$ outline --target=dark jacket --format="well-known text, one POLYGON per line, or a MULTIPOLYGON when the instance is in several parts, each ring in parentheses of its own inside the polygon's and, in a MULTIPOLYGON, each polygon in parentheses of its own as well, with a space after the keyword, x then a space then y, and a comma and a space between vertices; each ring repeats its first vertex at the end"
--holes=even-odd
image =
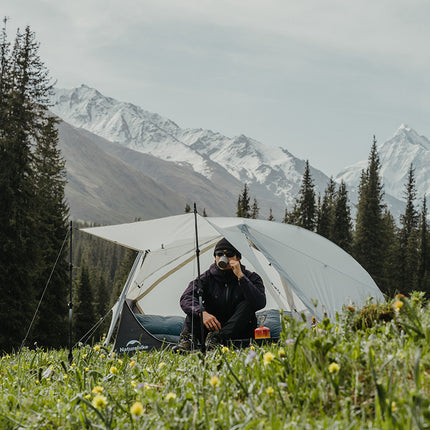
MULTIPOLYGON (((203 293, 203 309, 211 314, 216 316, 221 323, 225 322, 233 313, 235 308, 241 301, 246 300, 255 311, 263 308, 266 303, 266 299, 264 285, 262 279, 257 273, 246 270, 242 264, 241 268, 244 275, 239 281, 232 270, 220 270, 214 262, 207 271, 200 276, 203 293)), ((192 315, 197 316, 200 311, 198 293, 198 279, 191 281, 180 300, 180 306, 187 315, 192 315)))

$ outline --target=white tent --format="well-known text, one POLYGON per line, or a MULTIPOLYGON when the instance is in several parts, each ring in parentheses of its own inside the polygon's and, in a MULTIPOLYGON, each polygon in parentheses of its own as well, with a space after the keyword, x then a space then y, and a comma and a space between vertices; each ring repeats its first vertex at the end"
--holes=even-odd
POLYGON ((319 235, 299 227, 270 221, 228 217, 203 217, 191 213, 182 215, 126 224, 82 229, 88 233, 139 251, 135 263, 122 293, 115 307, 108 342, 124 301, 128 298, 143 314, 170 315, 184 315, 179 305, 179 298, 191 280, 197 278, 196 239, 196 224, 197 228, 201 272, 205 271, 214 260, 213 251, 215 243, 224 236, 242 253, 242 262, 247 268, 260 274, 266 287, 267 309, 275 308, 291 311, 294 316, 303 312, 308 315, 314 315, 320 320, 325 313, 332 318, 344 305, 353 304, 361 307, 371 296, 377 301, 383 301, 383 295, 369 274, 348 254, 335 244, 319 235))

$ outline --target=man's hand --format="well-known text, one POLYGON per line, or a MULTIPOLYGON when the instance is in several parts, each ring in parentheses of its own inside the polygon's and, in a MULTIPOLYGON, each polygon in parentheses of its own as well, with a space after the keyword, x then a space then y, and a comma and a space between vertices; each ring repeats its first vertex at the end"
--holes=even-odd
POLYGON ((244 275, 241 269, 240 262, 241 261, 237 260, 230 259, 229 262, 229 264, 232 269, 234 273, 237 277, 239 279, 241 279, 244 275))
POLYGON ((213 315, 208 313, 207 311, 203 311, 202 316, 203 314, 203 323, 207 330, 212 331, 220 330, 221 329, 221 325, 217 318, 213 315))

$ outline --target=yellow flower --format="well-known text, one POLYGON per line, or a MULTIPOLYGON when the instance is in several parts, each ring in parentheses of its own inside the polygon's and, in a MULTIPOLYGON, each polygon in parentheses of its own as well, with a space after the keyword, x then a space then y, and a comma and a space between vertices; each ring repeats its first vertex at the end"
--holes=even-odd
POLYGON ((136 363, 136 361, 134 360, 130 362, 129 365, 131 367, 133 367, 136 363))
POLYGON ((104 388, 100 386, 96 386, 92 389, 92 393, 95 394, 101 394, 104 390, 104 388))
POLYGON ((285 352, 284 348, 281 347, 278 352, 279 357, 283 357, 285 356, 285 352))
POLYGON ((100 346, 99 345, 95 345, 93 349, 96 351, 100 351, 100 346))
POLYGON ((158 365, 159 368, 162 368, 165 364, 165 362, 160 362, 158 365))
POLYGON ((85 399, 89 399, 92 397, 90 396, 92 395, 88 394, 84 396, 85 399))
POLYGON ((120 359, 117 360, 117 361, 119 365, 122 365, 123 363, 124 362, 120 359))
POLYGON ((255 351, 255 348, 252 344, 250 347, 250 351, 251 350, 255 351))
POLYGON ((119 373, 118 372, 117 368, 114 366, 113 365, 110 369, 110 373, 115 374, 119 373))
POLYGON ((100 394, 98 394, 93 398, 92 403, 92 404, 95 408, 100 410, 100 409, 104 408, 107 404, 107 398, 104 396, 100 394))
POLYGON ((274 389, 270 386, 265 390, 266 394, 271 395, 274 393, 274 389))
POLYGON ((101 354, 100 357, 102 360, 105 356, 105 354, 101 354))
POLYGON ((130 411, 130 412, 132 415, 137 417, 143 414, 143 406, 141 402, 136 402, 131 406, 130 411))
POLYGON ((274 354, 273 354, 270 352, 266 352, 263 356, 264 364, 266 364, 266 365, 270 363, 275 358, 274 354))
POLYGON ((86 371, 84 372, 88 372, 89 370, 89 368, 87 366, 84 370, 86 371))
POLYGON ((168 401, 172 399, 172 400, 176 398, 176 394, 175 394, 171 392, 170 392, 166 395, 165 399, 168 401))
POLYGON ((224 353, 225 353, 229 351, 229 348, 227 346, 223 346, 221 350, 223 354, 224 353))
POLYGON ((397 312, 401 311, 400 310, 404 305, 404 303, 400 300, 396 300, 394 304, 394 307, 397 312))
POLYGON ((82 358, 84 358, 84 360, 87 356, 87 354, 83 354, 82 358))
POLYGON ((66 374, 62 376, 64 377, 63 378, 64 380, 68 378, 68 375, 66 374))
POLYGON ((339 372, 340 368, 340 367, 336 362, 332 362, 329 366, 328 369, 330 373, 335 373, 339 372))
POLYGON ((137 382, 133 380, 129 383, 134 387, 138 386, 137 385, 137 382))
POLYGON ((335 329, 336 334, 339 330, 339 328, 337 325, 335 328, 335 329))
POLYGON ((220 381, 217 375, 213 375, 215 376, 212 376, 209 382, 213 387, 218 387, 220 385, 220 381))

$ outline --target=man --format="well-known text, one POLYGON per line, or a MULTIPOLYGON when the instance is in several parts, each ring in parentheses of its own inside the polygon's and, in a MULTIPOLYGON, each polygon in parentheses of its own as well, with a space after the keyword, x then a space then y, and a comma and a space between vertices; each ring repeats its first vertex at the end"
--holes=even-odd
MULTIPOLYGON (((216 245, 214 250, 215 262, 200 277, 202 289, 203 309, 202 313, 206 348, 211 349, 232 339, 241 339, 253 337, 257 322, 255 312, 265 306, 266 302, 265 291, 262 279, 257 273, 248 270, 240 263, 241 255, 224 237, 216 245)), ((181 307, 186 314, 186 318, 180 338, 175 350, 191 350, 196 339, 201 339, 201 330, 200 309, 198 291, 199 286, 198 279, 191 281, 180 300, 181 307)))

